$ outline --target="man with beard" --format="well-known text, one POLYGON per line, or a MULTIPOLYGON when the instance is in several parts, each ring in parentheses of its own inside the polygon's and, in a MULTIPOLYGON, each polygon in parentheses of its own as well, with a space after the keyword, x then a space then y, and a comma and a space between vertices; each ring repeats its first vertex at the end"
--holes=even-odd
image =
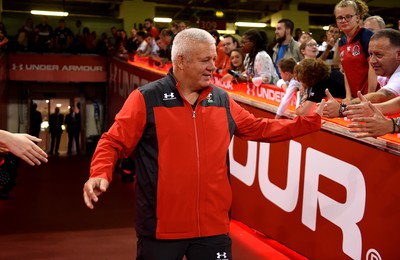
POLYGON ((216 70, 216 72, 220 74, 221 75, 225 75, 228 71, 230 68, 230 54, 232 50, 240 46, 237 40, 234 36, 230 35, 225 35, 224 38, 223 42, 224 54, 222 55, 218 55, 215 62, 216 70))
POLYGON ((294 24, 291 20, 287 19, 282 19, 278 21, 275 31, 276 39, 276 44, 273 49, 273 55, 272 57, 277 73, 278 71, 277 63, 283 58, 288 58, 293 57, 298 63, 302 58, 299 48, 299 43, 293 39, 292 34, 294 28, 294 24))

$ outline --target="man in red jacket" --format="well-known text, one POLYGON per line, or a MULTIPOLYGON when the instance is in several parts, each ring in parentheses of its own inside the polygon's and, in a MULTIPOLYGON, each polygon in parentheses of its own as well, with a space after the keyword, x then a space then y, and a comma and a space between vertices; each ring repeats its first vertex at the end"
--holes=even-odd
POLYGON ((84 201, 89 208, 93 209, 93 202, 98 202, 98 196, 107 190, 112 177, 114 166, 118 158, 126 158, 134 151, 136 182, 136 229, 138 236, 138 254, 136 259, 182 259, 184 255, 189 259, 232 259, 231 242, 229 235, 229 214, 232 198, 229 174, 228 148, 233 135, 249 140, 268 142, 278 142, 318 131, 321 126, 321 110, 323 102, 315 114, 307 117, 298 117, 294 120, 257 118, 239 105, 222 89, 209 84, 215 68, 216 48, 214 38, 207 31, 191 28, 177 34, 172 49, 172 59, 173 67, 167 76, 133 91, 116 117, 113 125, 101 138, 92 159, 89 179, 84 186, 84 201))

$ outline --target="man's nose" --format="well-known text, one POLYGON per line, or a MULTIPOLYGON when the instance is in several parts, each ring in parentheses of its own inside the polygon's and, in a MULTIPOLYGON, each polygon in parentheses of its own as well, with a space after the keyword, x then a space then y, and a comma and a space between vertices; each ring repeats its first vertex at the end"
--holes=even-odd
POLYGON ((209 70, 214 71, 216 70, 215 61, 216 60, 212 60, 212 63, 211 61, 208 67, 209 70))

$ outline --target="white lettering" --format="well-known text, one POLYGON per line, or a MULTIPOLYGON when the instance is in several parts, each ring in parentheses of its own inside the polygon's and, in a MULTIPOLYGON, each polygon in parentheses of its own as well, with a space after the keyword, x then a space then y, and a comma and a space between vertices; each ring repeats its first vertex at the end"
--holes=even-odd
POLYGON ((25 64, 25 70, 30 71, 57 71, 59 70, 59 66, 58 65, 44 64, 25 64))
POLYGON ((221 87, 228 90, 232 90, 234 89, 232 85, 231 81, 222 81, 222 78, 217 77, 213 77, 213 83, 219 87, 221 87))
POLYGON ((82 65, 65 65, 62 67, 62 71, 76 71, 93 72, 99 72, 103 71, 103 67, 102 66, 98 66, 82 65))
POLYGON ((282 98, 285 93, 279 90, 276 90, 260 86, 261 87, 256 87, 252 84, 247 83, 247 95, 254 96, 267 100, 276 102, 280 103, 282 99, 282 98))
POLYGON ((323 217, 340 227, 343 233, 343 245, 342 243, 343 252, 355 259, 361 259, 362 239, 360 231, 357 224, 362 218, 364 214, 366 194, 365 182, 362 174, 360 170, 354 166, 313 149, 309 148, 306 153, 304 192, 302 216, 302 222, 314 232, 316 229, 316 224, 317 210, 318 206, 323 217), (323 194, 318 191, 319 176, 323 176, 345 187, 347 193, 346 203, 341 203, 336 201, 323 194))
POLYGON ((231 143, 230 144, 229 152, 230 162, 230 166, 231 174, 240 180, 245 184, 250 187, 254 182, 255 177, 256 173, 256 167, 257 147, 257 142, 247 141, 248 146, 248 150, 247 155, 246 165, 243 165, 235 161, 233 155, 233 149, 234 139, 236 138, 233 138, 231 143))
POLYGON ((265 198, 269 200, 282 209, 287 212, 292 212, 295 208, 297 204, 298 200, 299 191, 300 175, 301 153, 301 144, 294 141, 290 141, 289 154, 289 162, 287 176, 287 184, 285 189, 282 189, 271 182, 268 176, 269 160, 269 155, 270 143, 260 143, 259 168, 259 180, 260 188, 265 198))
MULTIPOLYGON (((320 215, 341 229, 343 234, 343 240, 342 244, 343 252, 354 259, 361 259, 362 245, 362 235, 357 223, 361 221, 364 215, 366 199, 366 192, 365 181, 362 172, 356 167, 352 165, 311 148, 308 148, 306 152, 304 184, 302 212, 302 223, 313 231, 317 229, 317 209, 320 208, 320 215), (319 191, 319 179, 322 176, 344 187, 346 191, 346 203, 339 202, 331 198, 319 191)), ((299 199, 301 155, 301 144, 294 141, 290 141, 289 150, 287 181, 286 189, 282 189, 271 182, 268 175, 270 146, 268 143, 260 143, 260 152, 258 158, 259 167, 258 170, 259 174, 258 179, 261 191, 265 198, 269 200, 282 209, 287 212, 291 212, 295 209, 299 199)), ((231 167, 231 174, 248 186, 252 186, 255 180, 257 159, 257 142, 248 142, 247 160, 245 165, 236 162, 233 156, 233 139, 230 145, 229 152, 231 167)))

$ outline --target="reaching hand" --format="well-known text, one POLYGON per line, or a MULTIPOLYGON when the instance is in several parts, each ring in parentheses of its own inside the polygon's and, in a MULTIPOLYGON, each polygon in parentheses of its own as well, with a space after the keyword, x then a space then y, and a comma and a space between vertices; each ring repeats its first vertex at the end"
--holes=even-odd
POLYGON ((91 178, 84 184, 83 193, 84 203, 85 201, 86 206, 93 210, 94 207, 92 201, 97 202, 98 200, 98 196, 99 196, 106 191, 109 185, 109 182, 105 179, 97 177, 98 178, 91 178))
POLYGON ((352 119, 352 123, 348 125, 348 127, 352 133, 356 133, 356 137, 360 138, 367 137, 375 137, 384 135, 388 133, 392 132, 393 128, 392 120, 387 118, 383 115, 381 111, 371 104, 371 102, 367 102, 369 109, 373 112, 373 116, 361 117, 357 117, 352 119))
POLYGON ((325 93, 328 99, 325 104, 323 108, 323 116, 328 118, 339 117, 339 114, 340 104, 331 94, 327 88, 325 91, 325 93))
POLYGON ((360 91, 358 91, 357 95, 361 102, 359 104, 347 105, 347 110, 343 114, 347 117, 351 119, 359 117, 371 117, 374 115, 374 111, 370 108, 369 103, 369 101, 362 95, 360 91))
POLYGON ((6 131, 1 131, 1 136, 0 140, 2 148, 1 150, 11 152, 16 156, 20 158, 32 166, 41 164, 41 162, 47 162, 47 154, 38 146, 33 142, 39 142, 43 140, 27 134, 10 133, 6 131))

